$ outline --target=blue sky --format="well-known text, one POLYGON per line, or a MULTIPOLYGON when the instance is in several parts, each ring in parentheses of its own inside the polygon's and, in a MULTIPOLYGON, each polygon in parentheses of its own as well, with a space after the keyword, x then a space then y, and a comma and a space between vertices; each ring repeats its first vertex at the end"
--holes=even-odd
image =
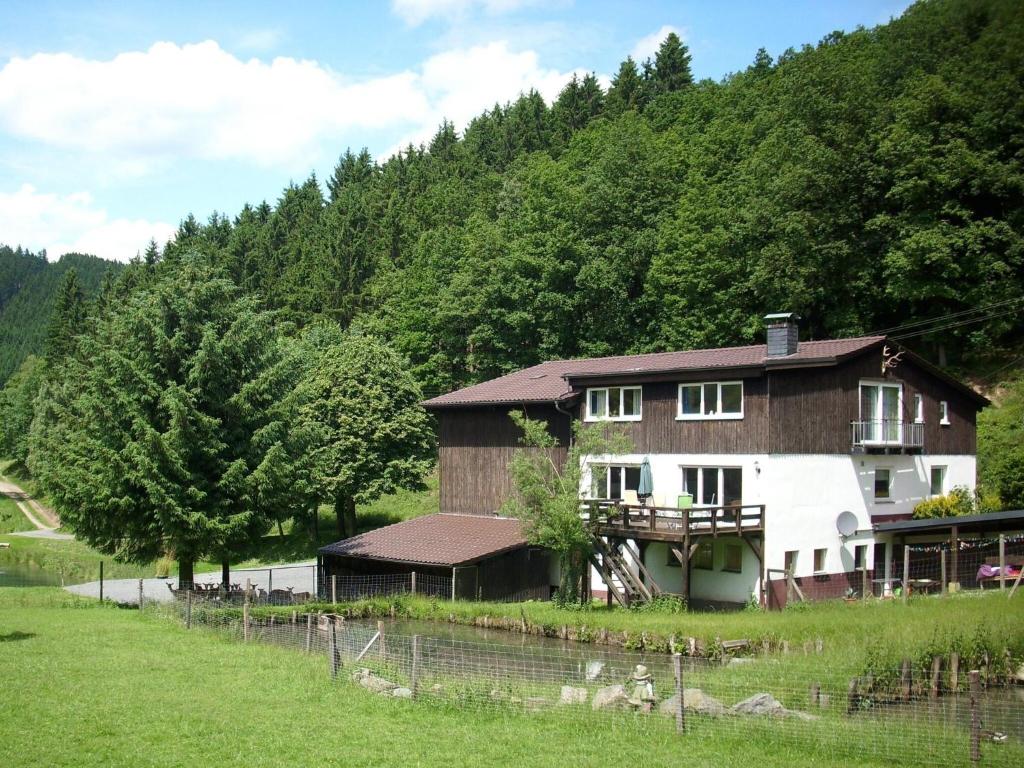
POLYGON ((400 146, 427 139, 444 116, 460 127, 481 110, 533 86, 551 100, 573 72, 592 71, 609 78, 628 53, 642 60, 669 29, 680 33, 691 49, 695 76, 718 79, 749 64, 759 46, 773 54, 817 40, 833 30, 875 25, 901 13, 908 4, 902 0, 862 0, 846 2, 587 2, 567 0, 400 0, 356 3, 206 2, 14 2, 0 4, 0 241, 48 251, 52 259, 65 250, 82 250, 126 261, 152 237, 162 242, 189 211, 204 219, 214 209, 234 215, 245 201, 275 200, 289 180, 302 180, 313 170, 323 179, 345 147, 367 147, 378 158, 400 146))

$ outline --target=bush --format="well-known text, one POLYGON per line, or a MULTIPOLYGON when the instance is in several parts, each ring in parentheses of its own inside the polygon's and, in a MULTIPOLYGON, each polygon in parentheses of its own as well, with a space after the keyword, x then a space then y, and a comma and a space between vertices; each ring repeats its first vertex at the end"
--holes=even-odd
POLYGON ((957 486, 952 489, 949 494, 925 500, 914 506, 913 517, 918 519, 954 517, 974 514, 978 512, 979 504, 970 490, 962 486, 957 486))

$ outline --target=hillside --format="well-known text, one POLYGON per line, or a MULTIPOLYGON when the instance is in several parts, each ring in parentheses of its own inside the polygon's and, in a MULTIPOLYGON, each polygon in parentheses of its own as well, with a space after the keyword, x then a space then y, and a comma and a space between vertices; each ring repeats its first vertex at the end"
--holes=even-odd
POLYGON ((48 262, 44 256, 0 244, 0 385, 6 381, 28 355, 42 353, 47 324, 57 289, 65 273, 71 268, 75 269, 86 298, 94 297, 108 269, 115 273, 121 269, 121 265, 89 255, 71 253, 63 255, 58 262, 48 262))

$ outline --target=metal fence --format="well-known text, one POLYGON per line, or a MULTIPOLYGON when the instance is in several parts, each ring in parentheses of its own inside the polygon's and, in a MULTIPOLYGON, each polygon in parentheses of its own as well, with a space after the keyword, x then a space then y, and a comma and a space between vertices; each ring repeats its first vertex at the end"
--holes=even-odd
POLYGON ((321 567, 318 571, 318 592, 321 600, 335 603, 367 598, 401 595, 417 595, 451 599, 453 582, 452 577, 413 572, 396 574, 328 575, 321 567))
POLYGON ((552 647, 509 633, 505 642, 477 641, 446 635, 443 628, 427 635, 393 631, 390 622, 344 620, 333 614, 262 612, 249 604, 229 610, 204 602, 180 601, 150 609, 193 630, 227 634, 240 642, 269 644, 321 658, 324 672, 364 695, 416 700, 421 706, 440 705, 500 711, 515 716, 570 717, 580 722, 609 716, 623 722, 640 721, 678 732, 683 750, 687 739, 763 739, 767 749, 785 751, 829 765, 854 763, 944 766, 972 765, 1020 765, 1024 760, 1024 696, 1022 660, 1001 659, 975 670, 959 668, 952 657, 938 657, 926 671, 905 663, 867 673, 824 653, 785 656, 766 652, 711 661, 685 655, 627 651, 571 642, 552 647))

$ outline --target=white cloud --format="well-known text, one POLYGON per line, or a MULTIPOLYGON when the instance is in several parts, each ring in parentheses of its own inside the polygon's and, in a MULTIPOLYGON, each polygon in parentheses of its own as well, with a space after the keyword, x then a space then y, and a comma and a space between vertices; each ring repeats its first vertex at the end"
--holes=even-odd
POLYGON ((0 231, 4 241, 12 245, 18 244, 35 251, 45 248, 50 258, 55 259, 67 252, 88 253, 112 260, 126 261, 143 251, 151 238, 163 245, 175 232, 175 226, 162 222, 151 222, 140 219, 110 218, 106 210, 95 205, 89 193, 80 192, 62 196, 38 191, 31 184, 25 184, 13 193, 0 192, 0 231))
POLYGON ((509 13, 527 6, 539 4, 539 0, 392 0, 392 10, 410 26, 416 26, 433 17, 449 20, 460 18, 475 10, 482 10, 491 14, 509 13))
POLYGON ((639 63, 648 58, 653 59, 660 45, 669 33, 675 32, 681 39, 686 40, 686 36, 683 29, 670 25, 664 25, 658 30, 640 39, 635 45, 631 53, 632 58, 639 63))

